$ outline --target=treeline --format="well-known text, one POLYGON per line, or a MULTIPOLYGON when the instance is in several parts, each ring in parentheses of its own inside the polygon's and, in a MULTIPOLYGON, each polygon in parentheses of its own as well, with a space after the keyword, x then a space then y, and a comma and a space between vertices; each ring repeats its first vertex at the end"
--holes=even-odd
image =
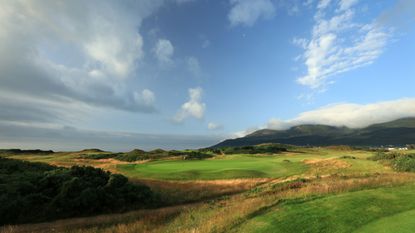
POLYGON ((226 147, 220 148, 221 152, 224 154, 274 154, 284 152, 289 150, 290 146, 281 144, 261 144, 259 145, 251 146, 231 147, 226 147))
POLYGON ((54 151, 50 150, 43 150, 37 149, 31 150, 13 149, 0 149, 0 154, 14 155, 27 154, 34 154, 38 155, 41 154, 45 154, 45 155, 54 153, 54 151))
POLYGON ((0 158, 0 225, 26 223, 30 222, 47 221, 59 218, 74 217, 103 213, 108 213, 124 211, 130 209, 143 208, 155 206, 158 202, 156 197, 150 189, 150 188, 144 185, 138 185, 129 183, 127 178, 118 174, 112 174, 97 168, 73 166, 72 168, 64 168, 52 166, 41 163, 34 163, 23 161, 4 158, 0 158))
POLYGON ((369 157, 370 160, 379 161, 383 161, 389 163, 393 169, 397 171, 408 172, 415 172, 415 154, 408 154, 396 152, 391 152, 387 153, 383 152, 378 152, 373 156, 369 157))

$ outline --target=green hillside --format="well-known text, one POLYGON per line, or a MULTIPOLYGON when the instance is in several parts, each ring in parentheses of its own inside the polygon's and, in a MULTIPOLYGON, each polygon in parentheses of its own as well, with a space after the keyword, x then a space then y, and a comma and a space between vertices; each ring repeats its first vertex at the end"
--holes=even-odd
POLYGON ((273 130, 267 129, 259 130, 251 134, 241 138, 226 140, 214 146, 215 148, 233 146, 238 146, 255 145, 263 143, 279 143, 306 146, 321 146, 340 145, 363 146, 387 146, 391 145, 398 146, 402 146, 415 143, 415 118, 405 118, 379 124, 375 124, 364 128, 355 129, 344 127, 338 127, 323 125, 301 125, 292 127, 286 130, 273 130))

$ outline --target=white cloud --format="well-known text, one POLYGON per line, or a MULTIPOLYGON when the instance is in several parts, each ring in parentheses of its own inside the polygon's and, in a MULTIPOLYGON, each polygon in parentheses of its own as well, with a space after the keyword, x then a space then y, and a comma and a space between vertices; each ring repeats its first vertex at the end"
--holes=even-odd
POLYGON ((206 107, 206 104, 202 102, 202 96, 203 92, 202 88, 198 87, 196 88, 191 88, 188 90, 189 94, 189 100, 181 106, 181 108, 174 118, 175 122, 181 122, 186 119, 186 118, 191 117, 198 119, 202 119, 204 116, 205 111, 206 107))
POLYGON ((189 57, 186 59, 186 63, 188 71, 194 76, 200 76, 202 72, 200 67, 199 60, 197 58, 193 57, 189 57))
POLYGON ((292 40, 292 44, 293 44, 299 47, 300 48, 306 49, 308 43, 307 39, 303 38, 294 37, 292 40))
POLYGON ((339 6, 339 10, 343 11, 348 9, 352 6, 358 2, 358 0, 340 0, 339 6))
POLYGON ((265 128, 263 127, 250 127, 252 128, 248 128, 248 129, 236 132, 229 136, 232 138, 238 138, 243 137, 252 133, 256 131, 265 128))
POLYGON ((317 7, 319 9, 323 9, 327 7, 328 7, 329 3, 330 5, 331 0, 320 0, 320 1, 317 7))
MULTIPOLYGON (((4 1, 0 10, 0 68, 2 72, 0 80, 0 93, 11 93, 9 97, 17 99, 23 97, 30 100, 11 106, 4 103, 12 115, 29 112, 35 105, 38 109, 32 114, 27 114, 31 119, 21 119, 26 122, 41 121, 42 116, 50 122, 71 121, 73 109, 82 108, 87 112, 97 108, 109 108, 135 112, 154 112, 154 108, 149 105, 149 98, 145 101, 138 103, 134 100, 134 91, 128 85, 126 79, 130 78, 135 71, 139 71, 139 67, 144 57, 142 36, 138 33, 142 20, 154 12, 163 1, 131 1, 127 0, 122 2, 93 0, 85 2, 80 0, 64 1, 32 1, 17 0, 13 1, 4 1), (36 105, 33 103, 45 103, 49 103, 36 105)), ((3 115, 0 120, 7 120, 7 116, 3 115)))
POLYGON ((154 53, 156 57, 160 63, 168 65, 173 63, 172 57, 174 53, 174 48, 172 44, 169 40, 165 39, 159 39, 156 44, 154 49, 154 53))
POLYGON ((110 35, 101 36, 103 35, 96 36, 92 41, 85 44, 85 49, 88 55, 94 60, 100 62, 111 75, 115 75, 118 77, 125 77, 134 69, 134 65, 136 61, 140 58, 142 58, 144 54, 142 50, 143 42, 141 35, 137 33, 130 38, 126 38, 122 39, 118 36, 110 35))
POLYGON ((230 22, 231 26, 243 25, 246 26, 252 26, 257 20, 262 19, 267 19, 272 18, 275 14, 275 8, 273 4, 270 0, 230 0, 232 7, 228 15, 228 18, 230 22))
MULTIPOLYGON (((365 65, 373 63, 382 53, 388 41, 390 32, 386 28, 382 27, 374 21, 369 23, 358 23, 354 21, 355 12, 352 7, 358 1, 344 0, 339 2, 339 10, 334 10, 332 17, 325 18, 330 1, 321 0, 318 6, 318 11, 315 16, 315 24, 312 31, 312 36, 307 45, 301 57, 307 69, 307 74, 297 79, 298 83, 309 87, 313 89, 323 89, 329 84, 333 82, 330 78, 334 75, 352 70, 365 65)), ((304 41, 293 38, 296 44, 304 45, 304 41)))
POLYGON ((367 104, 361 104, 345 103, 330 105, 314 110, 301 113, 295 118, 288 120, 271 119, 267 124, 267 128, 276 129, 286 129, 292 126, 303 124, 321 124, 335 126, 345 126, 353 128, 361 128, 373 124, 385 122, 407 117, 415 117, 415 98, 405 98, 396 100, 367 104))
POLYGON ((135 100, 137 104, 142 104, 148 106, 153 106, 155 101, 155 95, 151 90, 145 89, 141 92, 142 93, 136 92, 134 94, 134 100, 135 100))
POLYGON ((219 130, 223 129, 223 126, 220 124, 215 123, 213 122, 209 122, 208 125, 208 129, 211 130, 219 130))

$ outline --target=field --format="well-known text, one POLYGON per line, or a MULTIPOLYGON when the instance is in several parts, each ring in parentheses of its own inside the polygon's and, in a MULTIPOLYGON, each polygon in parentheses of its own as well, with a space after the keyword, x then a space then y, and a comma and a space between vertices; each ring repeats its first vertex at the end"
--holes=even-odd
MULTIPOLYGON (((339 147, 330 148, 297 148, 277 154, 247 154, 217 155, 208 159, 185 160, 178 157, 128 162, 111 159, 84 159, 81 155, 90 152, 62 152, 45 155, 22 154, 16 155, 1 154, 3 157, 40 162, 69 167, 73 165, 89 165, 125 175, 133 182, 145 184, 160 195, 166 206, 154 209, 133 211, 127 213, 59 220, 55 222, 41 223, 3 227, 3 232, 43 232, 47 231, 75 233, 110 232, 341 232, 412 232, 415 226, 415 173, 394 171, 389 161, 376 161, 370 158, 377 152, 339 147)), ((406 151, 402 154, 411 154, 415 151, 406 151)))

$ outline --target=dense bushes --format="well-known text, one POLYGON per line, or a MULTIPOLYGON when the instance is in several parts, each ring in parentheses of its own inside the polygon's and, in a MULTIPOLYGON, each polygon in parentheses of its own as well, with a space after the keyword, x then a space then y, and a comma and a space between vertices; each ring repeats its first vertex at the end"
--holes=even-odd
POLYGON ((133 150, 125 153, 121 153, 114 158, 121 161, 123 161, 132 162, 141 160, 156 159, 166 157, 170 154, 168 152, 161 149, 152 150, 147 152, 139 149, 135 149, 133 150))
POLYGON ((187 160, 199 160, 203 159, 212 158, 213 156, 213 155, 205 153, 202 153, 198 151, 189 151, 191 152, 187 152, 184 156, 184 159, 187 160))
POLYGON ((402 155, 400 153, 392 152, 388 153, 382 152, 378 152, 374 155, 372 156, 367 159, 375 161, 382 160, 392 160, 402 155))
POLYGON ((391 165, 394 170, 406 172, 415 172, 415 154, 407 154, 396 152, 392 152, 388 153, 379 152, 374 155, 374 156, 367 158, 375 161, 382 160, 387 162, 391 165))
POLYGON ((153 150, 148 152, 136 149, 135 150, 125 153, 118 154, 118 155, 113 158, 119 160, 123 161, 132 162, 141 160, 154 159, 159 159, 169 157, 176 157, 180 156, 187 160, 188 159, 201 159, 210 158, 214 156, 208 153, 203 153, 200 151, 178 151, 176 150, 166 151, 159 149, 153 150))
POLYGON ((96 154, 83 154, 79 157, 85 159, 93 159, 97 160, 102 159, 107 159, 116 157, 119 154, 111 153, 100 153, 96 154))
POLYGON ((415 172, 415 154, 408 154, 410 155, 406 155, 400 156, 394 159, 392 165, 394 169, 398 171, 409 172, 415 172))
POLYGON ((288 150, 286 149, 288 149, 286 145, 278 144, 259 144, 261 145, 252 146, 232 147, 228 147, 222 148, 223 153, 226 154, 273 154, 283 152, 288 150))
POLYGON ((13 149, 0 149, 0 154, 14 155, 27 154, 34 154, 39 155, 43 154, 46 155, 54 153, 52 150, 48 150, 46 151, 37 149, 33 150, 29 150, 13 149))
POLYGON ((69 169, 50 166, 46 164, 36 163, 32 163, 16 160, 0 158, 0 225, 42 221, 67 217, 89 215, 99 213, 124 211, 128 209, 148 207, 156 203, 153 193, 147 186, 128 183, 128 179, 122 175, 114 174, 98 169, 91 167, 83 167, 75 166, 69 169))

